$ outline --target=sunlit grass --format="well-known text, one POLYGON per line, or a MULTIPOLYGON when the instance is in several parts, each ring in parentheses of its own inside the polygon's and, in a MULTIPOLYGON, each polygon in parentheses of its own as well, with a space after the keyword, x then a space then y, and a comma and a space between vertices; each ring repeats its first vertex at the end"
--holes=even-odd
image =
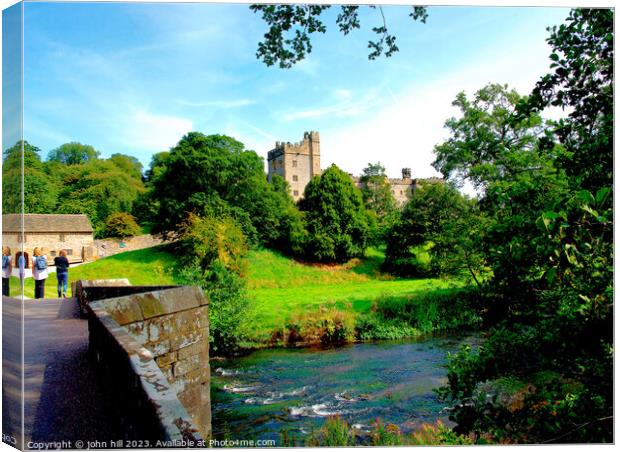
MULTIPOLYGON (((363 259, 354 259, 343 265, 321 265, 302 263, 271 250, 252 250, 249 255, 246 278, 251 305, 248 318, 252 325, 251 340, 266 341, 273 331, 284 328, 287 321, 296 316, 327 306, 360 314, 368 312, 377 299, 411 297, 439 289, 462 286, 459 280, 431 279, 397 279, 379 271, 384 258, 383 249, 370 248, 363 259)), ((107 279, 126 278, 134 285, 165 285, 182 283, 177 276, 180 265, 178 257, 172 254, 168 246, 163 245, 136 251, 130 251, 71 268, 69 272, 69 283, 81 279, 107 279)), ((46 283, 46 297, 56 297, 56 277, 52 272, 46 283)), ((25 281, 25 296, 34 297, 34 282, 28 277, 25 281)), ((11 296, 19 296, 19 280, 13 276, 11 280, 11 296)))

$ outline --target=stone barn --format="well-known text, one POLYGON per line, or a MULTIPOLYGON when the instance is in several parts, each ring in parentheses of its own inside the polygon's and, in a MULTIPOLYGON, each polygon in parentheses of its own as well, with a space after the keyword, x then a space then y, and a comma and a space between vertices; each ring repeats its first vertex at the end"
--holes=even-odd
POLYGON ((80 214, 24 214, 23 235, 21 222, 22 214, 4 214, 2 218, 2 245, 10 247, 13 258, 13 265, 17 268, 17 258, 23 249, 29 265, 34 248, 39 247, 48 259, 48 263, 52 265, 54 257, 58 256, 61 249, 66 250, 68 260, 72 263, 86 261, 93 259, 95 255, 93 229, 87 216, 80 214))

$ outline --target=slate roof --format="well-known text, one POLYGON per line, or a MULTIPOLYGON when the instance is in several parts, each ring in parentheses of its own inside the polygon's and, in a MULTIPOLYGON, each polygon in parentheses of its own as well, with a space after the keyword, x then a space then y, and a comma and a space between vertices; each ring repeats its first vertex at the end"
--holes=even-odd
MULTIPOLYGON (((82 214, 24 214, 24 228, 26 233, 38 232, 43 233, 55 233, 59 232, 70 233, 92 233, 93 229, 87 216, 82 214)), ((11 232, 21 232, 21 214, 6 214, 2 216, 2 231, 6 233, 11 232)))

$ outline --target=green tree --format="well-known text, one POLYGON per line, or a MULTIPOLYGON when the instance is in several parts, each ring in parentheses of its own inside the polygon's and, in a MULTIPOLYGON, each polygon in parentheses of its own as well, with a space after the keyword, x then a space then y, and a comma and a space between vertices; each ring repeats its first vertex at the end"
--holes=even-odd
POLYGON ((209 313, 211 342, 213 350, 217 353, 227 355, 236 352, 247 335, 247 315, 250 307, 243 276, 246 266, 245 258, 248 251, 248 245, 242 230, 233 218, 227 215, 217 215, 210 213, 202 217, 191 214, 180 230, 179 253, 185 264, 180 276, 188 283, 200 285, 208 294, 210 301, 209 313))
POLYGON ((39 156, 41 150, 25 141, 20 141, 4 152, 2 187, 3 195, 3 212, 10 213, 22 213, 22 182, 23 184, 23 213, 53 213, 57 203, 58 187, 55 180, 46 173, 44 165, 39 156), (24 169, 22 173, 22 157, 24 169))
POLYGON ((265 176, 263 160, 253 151, 245 150, 244 145, 230 137, 219 135, 207 136, 197 132, 191 132, 182 138, 169 154, 157 158, 150 173, 151 200, 157 204, 156 224, 160 231, 174 232, 190 213, 200 215, 213 208, 219 211, 225 211, 241 225, 249 241, 254 244, 258 242, 268 246, 280 246, 287 242, 288 223, 295 220, 292 199, 277 186, 269 184, 265 176))
POLYGON ((48 161, 57 161, 69 165, 75 165, 84 163, 99 158, 100 153, 91 146, 82 144, 78 142, 69 142, 71 143, 66 143, 48 153, 48 161))
POLYGON ((142 178, 143 165, 136 157, 120 153, 116 153, 111 155, 111 156, 108 160, 112 162, 120 169, 130 174, 133 178, 138 179, 142 178))
MULTIPOLYGON (((476 352, 465 350, 451 361, 444 397, 457 401, 454 418, 460 431, 492 432, 500 438, 530 442, 590 442, 613 441, 613 216, 611 162, 613 137, 611 123, 613 105, 611 77, 613 64, 613 11, 601 10, 573 10, 564 25, 551 29, 552 73, 542 78, 531 97, 520 101, 508 124, 513 127, 550 105, 571 107, 568 117, 554 124, 535 142, 531 151, 513 153, 513 170, 495 175, 494 171, 477 172, 485 191, 480 205, 493 217, 487 232, 488 258, 493 264, 493 274, 488 289, 493 302, 507 307, 488 339, 476 352), (481 385, 507 378, 527 383, 533 387, 520 409, 513 410, 484 398, 481 385)), ((447 151, 442 162, 458 162, 465 154, 449 156, 447 151)), ((491 147, 495 140, 480 140, 479 147, 491 147)), ((458 163, 453 169, 466 168, 458 163)))
MULTIPOLYGON (((250 6, 251 11, 262 13, 262 18, 269 27, 268 31, 264 36, 263 42, 259 43, 256 56, 268 66, 278 64, 280 68, 290 68, 295 64, 302 60, 312 51, 311 36, 315 33, 325 33, 327 29, 320 16, 332 5, 299 4, 295 5, 269 5, 255 4, 250 6)), ((382 7, 369 4, 369 8, 377 10, 378 26, 374 26, 372 30, 377 36, 376 40, 369 40, 368 45, 370 51, 368 58, 372 60, 384 55, 389 57, 399 50, 396 44, 396 37, 389 33, 382 7)), ((355 29, 360 29, 359 6, 353 5, 342 5, 336 20, 336 25, 345 36, 355 29)), ((424 24, 428 16, 426 8, 419 6, 413 6, 409 15, 414 21, 419 20, 424 24)))
POLYGON ((398 218, 399 212, 384 168, 378 161, 375 165, 370 163, 363 170, 362 176, 360 178, 362 199, 371 219, 371 240, 375 245, 385 241, 387 233, 398 218))
POLYGON ((89 217, 97 236, 103 236, 105 232, 105 222, 110 215, 117 212, 131 212, 134 203, 144 190, 144 186, 141 180, 124 171, 111 161, 107 160, 92 160, 85 164, 72 165, 64 178, 63 185, 59 193, 59 204, 57 209, 59 213, 83 213, 89 217))
POLYGON ((550 28, 551 35, 547 40, 554 52, 550 55, 552 72, 546 75, 538 82, 529 102, 524 104, 521 111, 528 115, 533 109, 540 111, 549 106, 561 107, 568 111, 568 117, 556 122, 554 132, 567 151, 560 156, 559 162, 571 179, 572 186, 595 190, 611 186, 613 179, 613 142, 614 104, 613 100, 614 64, 614 35, 613 31, 614 13, 613 9, 583 9, 573 9, 564 24, 550 28))
POLYGON ((108 216, 105 223, 105 235, 108 237, 114 237, 125 238, 139 235, 141 232, 140 226, 138 225, 134 216, 126 212, 116 212, 108 216))
POLYGON ((367 219, 360 191, 355 187, 350 176, 333 164, 319 176, 315 176, 307 185, 304 192, 304 196, 298 205, 303 214, 306 233, 303 237, 298 237, 302 242, 297 248, 298 252, 302 250, 305 257, 312 260, 327 262, 343 262, 353 257, 362 257, 368 241, 368 228, 367 219))
POLYGON ((540 138, 548 139, 548 133, 539 114, 535 112, 519 117, 516 113, 517 107, 525 98, 504 86, 494 84, 479 90, 471 101, 461 92, 453 104, 461 109, 461 117, 449 119, 445 124, 453 136, 444 143, 435 147, 437 157, 433 165, 444 177, 459 184, 468 179, 481 193, 479 202, 480 208, 488 220, 485 238, 485 255, 494 275, 496 290, 503 289, 507 294, 519 290, 523 296, 518 301, 507 297, 505 303, 493 306, 504 311, 514 308, 514 303, 533 302, 539 273, 546 264, 546 259, 537 249, 541 239, 540 231, 535 227, 536 219, 566 193, 567 181, 563 171, 558 171, 554 164, 562 148, 556 144, 549 152, 539 146, 540 138))
POLYGON ((169 155, 169 151, 163 151, 152 155, 150 164, 144 175, 145 185, 145 190, 137 199, 133 206, 132 212, 142 223, 155 224, 157 221, 157 217, 159 209, 159 203, 158 196, 153 186, 154 180, 158 179, 165 170, 166 166, 165 161, 169 155))
POLYGON ((404 276, 418 276, 459 274, 466 271, 479 286, 484 265, 481 246, 484 240, 480 226, 481 218, 477 211, 475 202, 466 198, 451 184, 438 182, 424 184, 413 192, 412 197, 405 207, 399 219, 389 232, 387 239, 386 259, 383 267, 392 273, 404 276), (430 263, 419 257, 429 253, 430 263))

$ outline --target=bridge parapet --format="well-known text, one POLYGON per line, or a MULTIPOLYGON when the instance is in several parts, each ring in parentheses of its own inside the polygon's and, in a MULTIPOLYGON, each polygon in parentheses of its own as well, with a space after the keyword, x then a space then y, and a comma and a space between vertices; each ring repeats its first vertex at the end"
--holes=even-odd
POLYGON ((178 445, 201 444, 201 438, 210 437, 211 431, 208 299, 197 286, 166 287, 95 285, 80 280, 75 287, 77 296, 89 319, 89 346, 92 355, 103 373, 116 382, 112 386, 121 412, 132 418, 127 424, 134 425, 134 431, 127 433, 131 437, 138 438, 148 432, 158 438, 175 441, 178 445), (88 300, 88 293, 100 299, 88 300))

